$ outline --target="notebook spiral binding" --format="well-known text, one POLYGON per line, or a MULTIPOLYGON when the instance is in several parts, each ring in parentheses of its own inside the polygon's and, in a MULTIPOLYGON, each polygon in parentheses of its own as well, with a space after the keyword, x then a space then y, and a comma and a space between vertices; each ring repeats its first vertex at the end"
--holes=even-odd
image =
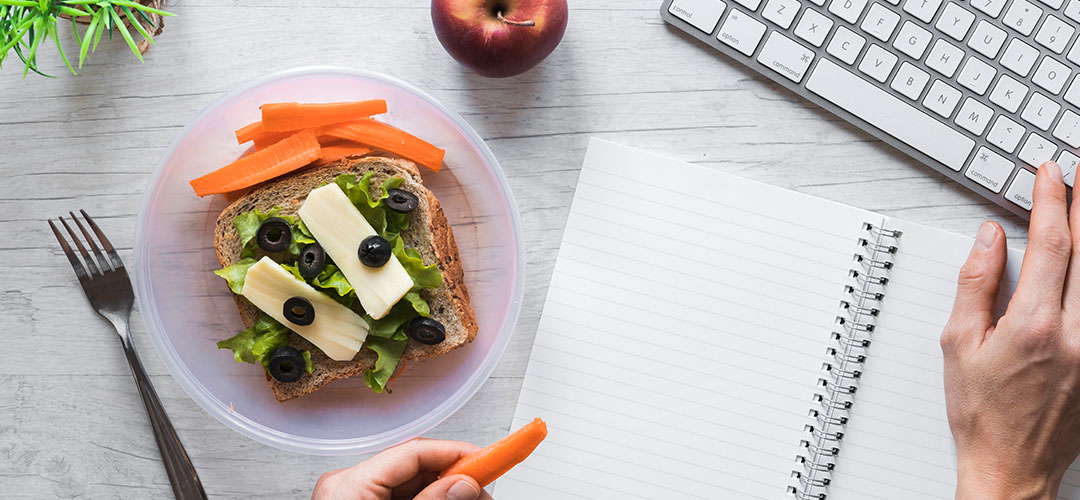
POLYGON ((845 297, 840 303, 841 312, 836 316, 836 324, 840 327, 830 335, 836 345, 827 347, 827 359, 822 366, 824 374, 817 382, 820 391, 814 394, 813 400, 816 404, 809 411, 810 421, 805 427, 806 437, 799 442, 800 450, 795 459, 802 467, 793 470, 791 476, 797 482, 788 488, 788 493, 800 500, 825 500, 847 423, 874 329, 880 303, 885 297, 885 288, 902 232, 881 227, 865 222, 861 228, 867 233, 858 239, 859 250, 853 257, 854 264, 849 273, 852 283, 844 288, 845 297))

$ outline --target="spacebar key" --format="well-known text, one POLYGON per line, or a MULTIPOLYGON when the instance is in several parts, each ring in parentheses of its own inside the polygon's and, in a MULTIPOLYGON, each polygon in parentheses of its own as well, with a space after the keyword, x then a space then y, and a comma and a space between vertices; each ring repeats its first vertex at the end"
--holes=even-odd
POLYGON ((975 146, 975 141, 951 128, 826 59, 822 59, 805 84, 807 89, 956 171, 960 171, 975 146))

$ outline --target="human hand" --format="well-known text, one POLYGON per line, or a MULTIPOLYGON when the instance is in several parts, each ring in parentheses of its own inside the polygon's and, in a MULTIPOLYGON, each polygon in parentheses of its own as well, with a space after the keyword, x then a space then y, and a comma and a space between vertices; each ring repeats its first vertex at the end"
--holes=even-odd
POLYGON ((1080 451, 1080 252, 1080 197, 1074 197, 1071 222, 1066 215, 1066 191, 1059 166, 1049 161, 1039 169, 1035 183, 1028 244, 1017 288, 1003 317, 993 323, 993 310, 1006 262, 1005 232, 995 223, 984 223, 958 278, 958 289, 952 314, 942 334, 941 344, 945 360, 945 388, 948 418, 958 453, 957 499, 1054 499, 1063 476, 1080 451))
POLYGON ((491 496, 481 489, 475 480, 463 475, 455 475, 437 480, 438 474, 464 456, 479 448, 475 445, 463 442, 425 439, 418 438, 384 451, 353 467, 328 472, 317 480, 311 500, 395 500, 402 499, 433 500, 492 500, 491 496))

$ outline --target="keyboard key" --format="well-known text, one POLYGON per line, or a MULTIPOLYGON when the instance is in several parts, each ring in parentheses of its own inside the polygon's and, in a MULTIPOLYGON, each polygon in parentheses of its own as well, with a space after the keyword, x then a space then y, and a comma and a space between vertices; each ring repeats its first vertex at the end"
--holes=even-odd
POLYGON ((958 41, 963 41, 975 18, 974 14, 954 2, 950 2, 946 6, 941 16, 935 25, 937 29, 958 41))
POLYGON ((960 73, 957 79, 958 83, 979 95, 983 95, 986 91, 996 73, 995 69, 972 55, 967 61, 960 73))
POLYGON ((998 17, 1007 1, 1008 0, 973 0, 969 3, 975 8, 993 18, 998 17))
POLYGON ((982 135, 994 114, 991 108, 969 97, 964 103, 954 121, 958 125, 976 135, 982 135))
POLYGON ((1049 6, 1054 9, 1059 9, 1064 2, 1064 0, 1040 0, 1040 2, 1044 4, 1049 6))
POLYGON ((1050 99, 1035 91, 1021 114, 1021 118, 1042 130, 1047 130, 1053 121, 1061 107, 1060 105, 1050 99))
POLYGON ((1042 9, 1025 0, 1014 0, 1002 20, 1004 24, 1026 36, 1031 34, 1042 15, 1042 9))
POLYGON ((964 175, 995 193, 999 193, 1014 168, 1014 163, 984 147, 980 147, 964 175))
POLYGON ((1043 163, 1052 159, 1053 155, 1056 151, 1056 146, 1048 140, 1032 132, 1018 154, 1018 157, 1030 165, 1037 168, 1043 163))
POLYGON ((724 2, 717 0, 673 0, 668 10, 671 14, 685 21, 701 31, 711 34, 715 28, 726 6, 724 2))
POLYGON ((1010 42, 1001 59, 1001 64, 1021 76, 1026 77, 1036 61, 1039 54, 1038 50, 1017 38, 1013 38, 1010 42))
POLYGON ((1035 37, 1035 41, 1056 53, 1061 54, 1074 33, 1075 29, 1064 21, 1050 14, 1046 19, 1035 37))
POLYGON ((820 47, 834 24, 832 20, 815 10, 811 9, 806 9, 802 17, 794 30, 795 35, 816 47, 820 47))
POLYGON ((1012 154, 1015 150, 1023 136, 1025 128, 1007 117, 1002 115, 998 117, 991 129, 986 138, 988 142, 998 147, 1007 153, 1012 154))
POLYGON ((954 75, 964 56, 964 52, 959 48, 944 40, 939 38, 935 43, 930 52, 925 62, 927 66, 937 71, 949 79, 954 75))
POLYGON ((1074 43, 1072 47, 1066 56, 1068 60, 1074 63, 1080 64, 1080 39, 1078 39, 1077 43, 1074 43))
POLYGON ((1069 89, 1064 96, 1065 100, 1075 106, 1080 106, 1080 76, 1078 76, 1073 82, 1069 89))
POLYGON ((1028 91, 1028 87, 1007 75, 1002 75, 989 97, 990 101, 1000 106, 1007 111, 1014 114, 1019 108, 1028 91))
POLYGON ((1011 184, 1006 192, 1005 198, 1011 202, 1027 210, 1031 210, 1033 203, 1033 190, 1035 178, 1035 174, 1025 169, 1021 168, 1017 172, 1011 184))
POLYGON ((768 37, 757 58, 758 62, 797 83, 801 81, 815 56, 813 52, 778 32, 773 31, 768 37))
POLYGON ((927 115, 922 111, 911 106, 894 96, 828 60, 822 59, 807 81, 806 88, 812 92, 865 120, 872 125, 956 171, 962 168, 975 145, 974 141, 951 127, 927 115))
POLYGON ((761 40, 766 30, 766 25, 733 8, 727 18, 722 25, 717 37, 722 42, 749 56, 754 52, 761 40))
POLYGON ((1065 16, 1075 21, 1080 22, 1080 0, 1070 0, 1064 11, 1065 16))
POLYGON ((1059 156, 1057 162, 1063 173, 1063 181, 1070 187, 1074 187, 1075 176, 1078 166, 1080 166, 1080 157, 1068 151, 1063 150, 1059 156))
POLYGON ((1071 69, 1062 63, 1054 59, 1049 56, 1045 56, 1032 77, 1032 82, 1055 95, 1060 92, 1071 73, 1071 69))
POLYGON ((773 22, 782 28, 787 29, 790 27, 800 9, 801 5, 797 0, 768 0, 761 14, 766 19, 773 22))
POLYGON ((865 38, 842 26, 837 29, 830 42, 827 48, 827 52, 849 65, 854 63, 865 43, 865 38))
POLYGON ((1080 148, 1080 115, 1070 110, 1066 110, 1053 131, 1053 136, 1061 140, 1073 148, 1080 148))
POLYGON ((881 83, 885 82, 898 60, 897 56, 876 44, 871 44, 861 62, 859 66, 859 70, 881 83))
POLYGON ((910 21, 906 21, 901 29, 899 34, 893 44, 894 47, 916 60, 921 59, 932 38, 931 33, 910 21))
POLYGON ((832 0, 829 6, 828 11, 853 24, 857 21, 865 7, 868 0, 832 0))
POLYGON ((908 62, 903 62, 893 79, 890 88, 899 92, 906 97, 913 100, 917 100, 929 81, 930 75, 918 68, 908 62))
POLYGON ((756 11, 759 6, 760 6, 761 0, 734 0, 738 3, 751 11, 756 11))
POLYGON ((956 107, 961 97, 961 92, 940 80, 935 80, 923 101, 923 105, 945 118, 949 118, 956 107))
POLYGON ((976 27, 975 31, 972 36, 968 41, 968 46, 990 59, 995 59, 1007 36, 1006 32, 986 21, 982 19, 976 27))
POLYGON ((936 13, 943 0, 908 0, 904 3, 903 10, 926 23, 930 22, 936 13))
POLYGON ((884 42, 888 41, 900 20, 900 16, 891 10, 886 8, 878 3, 874 3, 871 7, 860 26, 861 30, 884 42))

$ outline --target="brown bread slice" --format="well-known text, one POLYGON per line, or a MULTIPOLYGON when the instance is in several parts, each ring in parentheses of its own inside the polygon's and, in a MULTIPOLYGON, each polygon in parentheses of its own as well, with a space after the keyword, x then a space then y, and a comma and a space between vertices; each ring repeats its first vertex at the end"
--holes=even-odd
MULTIPOLYGON (((437 263, 443 275, 443 286, 437 289, 420 291, 421 295, 431 306, 431 316, 446 326, 446 341, 430 347, 410 340, 402 356, 403 360, 426 358, 442 354, 474 340, 478 327, 471 305, 453 232, 436 197, 423 186, 417 165, 405 160, 372 157, 359 159, 347 159, 322 167, 293 174, 254 189, 229 205, 218 217, 215 230, 215 250, 222 267, 233 264, 239 260, 242 249, 233 221, 238 214, 255 209, 265 212, 279 205, 283 214, 295 216, 310 191, 322 184, 333 182, 338 175, 347 174, 360 175, 372 171, 372 195, 379 194, 378 188, 385 179, 395 175, 406 180, 400 188, 418 195, 420 205, 410 213, 410 227, 402 236, 406 247, 418 249, 426 265, 437 263)), ((342 362, 332 360, 299 335, 290 332, 290 345, 298 349, 311 351, 315 371, 292 383, 281 383, 267 376, 268 381, 277 399, 282 402, 311 393, 334 380, 361 375, 367 369, 373 367, 376 357, 368 348, 362 349, 353 360, 342 362)), ((235 295, 238 309, 245 326, 251 326, 262 313, 242 296, 235 295)), ((236 332, 222 332, 222 338, 227 338, 236 332)), ((282 255, 269 255, 280 262, 282 255)))

